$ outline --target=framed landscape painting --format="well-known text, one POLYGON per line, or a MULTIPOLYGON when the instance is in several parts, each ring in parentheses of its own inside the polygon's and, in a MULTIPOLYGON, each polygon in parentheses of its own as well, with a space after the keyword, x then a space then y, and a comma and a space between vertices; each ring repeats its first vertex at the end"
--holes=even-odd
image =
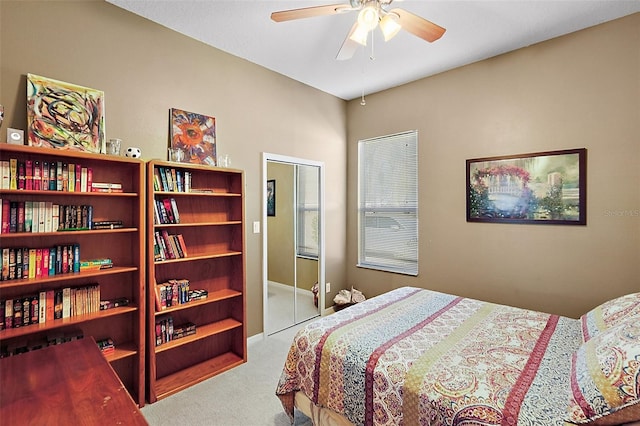
POLYGON ((182 162, 200 164, 212 166, 217 166, 216 143, 216 125, 215 118, 201 114, 186 111, 179 109, 172 108, 170 111, 170 148, 183 150, 184 154, 182 162))
POLYGON ((32 74, 27 74, 27 145, 84 151, 96 153, 104 152, 105 145, 104 100, 104 92, 32 74))
POLYGON ((546 224, 586 225, 586 148, 567 150, 466 160, 466 175, 467 185, 466 192, 467 222, 546 224))

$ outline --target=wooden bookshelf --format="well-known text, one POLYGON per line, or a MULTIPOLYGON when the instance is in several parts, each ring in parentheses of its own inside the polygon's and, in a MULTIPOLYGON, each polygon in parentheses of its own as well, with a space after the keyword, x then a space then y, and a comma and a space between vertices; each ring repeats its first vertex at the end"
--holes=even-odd
MULTIPOLYGON (((147 367, 148 401, 152 403, 246 362, 246 298, 244 218, 244 173, 239 170, 153 160, 147 163, 147 268, 148 280, 147 305, 147 367), (156 307, 156 285, 169 282, 169 280, 189 280, 189 290, 207 290, 207 299, 193 300, 183 299, 183 303, 179 303, 158 311, 156 307), (167 338, 157 346, 156 323, 172 317, 174 326, 187 323, 196 324, 196 333, 175 339, 167 338), (187 255, 171 257, 166 251, 164 260, 154 245, 162 246, 155 235, 165 231, 167 236, 183 235, 187 255), (156 212, 156 201, 172 200, 178 210, 179 222, 163 223, 161 211, 156 212), (160 170, 174 172, 181 185, 170 190, 157 175, 160 170), (186 175, 190 175, 190 188, 184 185, 186 175)), ((165 240, 165 246, 171 246, 170 241, 165 240)))
POLYGON ((0 159, 5 162, 15 158, 18 162, 78 164, 92 171, 93 182, 121 183, 123 192, 111 193, 40 189, 0 189, 0 198, 16 202, 48 202, 61 205, 91 205, 93 209, 93 221, 123 220, 123 227, 115 229, 100 229, 27 232, 0 233, 2 249, 41 248, 78 244, 80 248, 80 260, 110 258, 114 264, 111 269, 81 271, 4 280, 0 281, 0 301, 7 301, 39 295, 42 291, 84 287, 99 284, 101 301, 125 297, 129 302, 127 306, 74 315, 59 319, 48 319, 20 327, 0 329, 0 346, 5 354, 14 351, 34 350, 56 337, 61 340, 69 336, 93 337, 96 341, 107 338, 113 339, 116 350, 105 357, 137 405, 143 406, 145 402, 145 335, 146 313, 144 244, 146 227, 144 209, 145 173, 144 164, 141 160, 75 151, 25 146, 2 143, 0 147, 0 159))

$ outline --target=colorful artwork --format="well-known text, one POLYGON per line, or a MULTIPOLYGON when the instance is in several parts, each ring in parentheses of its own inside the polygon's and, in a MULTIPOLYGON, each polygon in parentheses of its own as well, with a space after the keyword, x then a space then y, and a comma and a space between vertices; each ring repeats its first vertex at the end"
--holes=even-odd
POLYGON ((216 166, 217 162, 216 153, 216 131, 215 118, 178 109, 170 109, 171 123, 171 149, 181 149, 184 153, 182 162, 216 166))
POLYGON ((105 138, 104 109, 104 92, 31 74, 27 74, 27 125, 28 145, 84 151, 97 153, 104 152, 105 138))
POLYGON ((467 160, 467 221, 526 223, 569 224, 586 225, 586 149, 581 149, 467 160))

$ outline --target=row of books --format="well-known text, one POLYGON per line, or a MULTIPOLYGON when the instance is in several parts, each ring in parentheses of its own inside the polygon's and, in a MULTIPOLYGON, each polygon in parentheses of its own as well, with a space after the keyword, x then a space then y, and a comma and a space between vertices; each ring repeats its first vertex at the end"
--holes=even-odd
POLYGON ((184 258, 188 256, 186 245, 182 234, 171 235, 165 230, 160 231, 155 231, 154 236, 154 261, 163 261, 169 259, 173 259, 184 258))
POLYGON ((37 248, 2 248, 1 265, 1 280, 33 279, 68 273, 80 272, 80 244, 72 244, 70 245, 58 245, 53 247, 37 248))
POLYGON ((161 311, 171 307, 197 300, 207 299, 208 295, 208 291, 203 289, 197 289, 191 290, 189 282, 187 279, 173 279, 166 282, 155 285, 155 301, 156 311, 161 311))
POLYGON ((5 189, 79 192, 91 192, 93 180, 93 173, 91 167, 84 167, 80 164, 66 163, 59 161, 48 161, 28 160, 24 161, 13 158, 8 160, 2 160, 0 163, 2 175, 1 188, 5 189))
POLYGON ((154 224, 180 224, 180 217, 176 201, 174 198, 166 198, 161 200, 158 199, 154 200, 154 224))
POLYGON ((159 346, 168 342, 182 338, 196 333, 196 325, 190 322, 175 326, 174 325, 172 317, 168 316, 157 320, 155 326, 156 346, 159 346))
POLYGON ((46 347, 66 343, 84 338, 83 332, 80 330, 70 330, 66 331, 56 331, 51 334, 41 338, 32 339, 31 337, 22 339, 11 339, 8 345, 0 347, 0 358, 3 358, 17 355, 46 347))
POLYGON ((24 233, 52 232, 68 230, 93 229, 93 205, 62 205, 45 201, 11 201, 7 199, 1 199, 2 207, 0 211, 0 217, 2 225, 0 233, 24 233))
POLYGON ((44 323, 50 321, 99 312, 100 308, 100 284, 90 284, 85 286, 43 290, 38 293, 17 298, 0 301, 0 330, 44 323))
POLYGON ((156 167, 154 170, 154 191, 177 192, 191 192, 191 172, 174 168, 156 167))

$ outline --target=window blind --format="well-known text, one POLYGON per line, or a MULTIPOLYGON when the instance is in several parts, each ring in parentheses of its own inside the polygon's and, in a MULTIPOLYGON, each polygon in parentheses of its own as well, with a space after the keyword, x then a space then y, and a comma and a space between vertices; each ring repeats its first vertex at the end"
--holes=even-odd
POLYGON ((358 266, 368 268, 413 275, 418 275, 418 180, 417 157, 417 130, 358 141, 358 266))

